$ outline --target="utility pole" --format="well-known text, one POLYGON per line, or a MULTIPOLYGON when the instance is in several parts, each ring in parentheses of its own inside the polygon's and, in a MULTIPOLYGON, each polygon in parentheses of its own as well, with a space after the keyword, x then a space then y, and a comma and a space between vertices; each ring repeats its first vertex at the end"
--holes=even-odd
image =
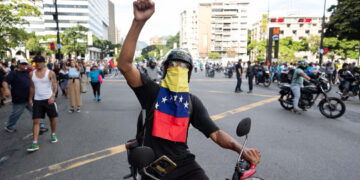
POLYGON ((57 0, 54 0, 55 11, 54 18, 55 22, 56 20, 57 36, 57 53, 56 58, 59 62, 61 58, 61 56, 60 58, 61 54, 61 46, 60 42, 59 27, 58 12, 57 4, 57 0))
POLYGON ((326 4, 326 0, 324 0, 324 9, 322 23, 321 37, 320 48, 320 55, 319 62, 320 66, 322 64, 324 51, 323 46, 324 33, 325 21, 325 16, 326 4))

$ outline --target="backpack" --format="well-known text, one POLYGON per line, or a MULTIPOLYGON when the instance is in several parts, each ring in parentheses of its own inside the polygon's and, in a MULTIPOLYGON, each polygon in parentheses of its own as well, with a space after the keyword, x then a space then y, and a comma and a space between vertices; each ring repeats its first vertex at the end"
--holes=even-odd
MULTIPOLYGON (((145 128, 147 124, 150 120, 154 114, 156 102, 157 102, 157 100, 156 98, 152 105, 150 111, 150 113, 146 112, 146 110, 144 109, 141 110, 138 117, 137 125, 137 129, 136 138, 137 142, 141 145, 143 145, 145 132, 145 128), (145 114, 145 120, 143 120, 143 114, 145 114), (143 122, 144 121, 146 122, 143 122)), ((189 92, 189 121, 193 111, 191 96, 189 92)))

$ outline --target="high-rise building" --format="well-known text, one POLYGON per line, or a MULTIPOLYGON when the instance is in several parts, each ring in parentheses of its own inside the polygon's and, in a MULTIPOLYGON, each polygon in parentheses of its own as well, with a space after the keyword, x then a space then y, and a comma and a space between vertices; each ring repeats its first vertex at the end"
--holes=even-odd
POLYGON ((114 6, 114 2, 113 4, 110 0, 108 1, 109 7, 109 19, 108 36, 108 40, 112 42, 114 44, 116 44, 115 33, 115 19, 114 6))
MULTIPOLYGON (((269 19, 267 30, 271 27, 280 27, 280 38, 288 37, 292 37, 293 41, 299 41, 303 38, 309 37, 311 35, 320 35, 322 26, 322 16, 309 16, 289 15, 291 16, 271 17, 269 19)), ((268 38, 268 30, 264 33, 262 25, 264 20, 254 23, 252 29, 251 38, 252 40, 261 41, 268 38)), ((324 21, 326 22, 329 20, 327 16, 324 21)))
POLYGON ((247 50, 247 11, 249 3, 245 2, 231 0, 217 1, 209 3, 200 3, 197 9, 191 9, 184 11, 181 15, 180 46, 183 48, 187 49, 192 53, 194 57, 206 58, 210 52, 215 52, 219 53, 221 57, 230 57, 230 58, 246 56, 247 50))
MULTIPOLYGON (((100 39, 108 40, 109 16, 109 5, 108 0, 57 0, 58 15, 60 32, 63 32, 65 29, 79 25, 89 28, 90 31, 100 39)), ((30 3, 38 7, 38 8, 42 13, 42 17, 28 17, 25 19, 29 21, 29 25, 25 25, 25 29, 29 32, 34 32, 39 35, 44 35, 51 34, 55 35, 57 32, 56 27, 56 23, 54 19, 55 7, 54 0, 25 0, 24 2, 30 3)))

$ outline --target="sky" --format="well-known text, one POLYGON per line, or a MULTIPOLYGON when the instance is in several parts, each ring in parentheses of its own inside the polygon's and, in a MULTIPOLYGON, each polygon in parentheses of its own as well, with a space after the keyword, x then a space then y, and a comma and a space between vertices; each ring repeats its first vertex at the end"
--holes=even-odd
MULTIPOLYGON (((151 18, 147 22, 140 35, 139 40, 149 43, 151 37, 156 35, 161 36, 175 35, 180 29, 180 13, 189 8, 196 8, 199 2, 212 2, 218 0, 153 0, 155 3, 155 12, 151 18)), ((262 14, 267 13, 269 7, 270 13, 270 17, 275 16, 285 16, 291 14, 311 16, 323 16, 324 1, 320 0, 300 0, 302 1, 294 0, 237 0, 241 2, 249 2, 248 13, 248 29, 251 29, 251 25, 261 19, 262 14)), ((121 36, 125 37, 130 27, 133 17, 133 11, 132 2, 135 0, 113 0, 115 7, 115 22, 120 31, 121 36)), ((326 8, 328 8, 332 5, 338 4, 336 0, 327 0, 326 8)), ((331 15, 328 12, 327 15, 331 15)))

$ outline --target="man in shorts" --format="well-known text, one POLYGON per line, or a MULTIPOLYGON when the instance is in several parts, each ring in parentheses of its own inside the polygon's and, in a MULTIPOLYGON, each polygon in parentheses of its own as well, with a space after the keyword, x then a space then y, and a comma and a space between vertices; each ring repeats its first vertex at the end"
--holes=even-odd
POLYGON ((38 140, 40 119, 45 118, 45 114, 47 114, 50 120, 51 124, 51 142, 55 144, 58 140, 55 134, 56 128, 57 107, 55 101, 55 97, 57 89, 57 85, 56 76, 54 72, 45 67, 45 58, 39 55, 35 56, 33 60, 36 64, 37 69, 30 73, 30 77, 31 81, 30 83, 29 104, 30 107, 33 106, 33 142, 30 147, 26 150, 30 152, 36 151, 39 149, 38 140))

